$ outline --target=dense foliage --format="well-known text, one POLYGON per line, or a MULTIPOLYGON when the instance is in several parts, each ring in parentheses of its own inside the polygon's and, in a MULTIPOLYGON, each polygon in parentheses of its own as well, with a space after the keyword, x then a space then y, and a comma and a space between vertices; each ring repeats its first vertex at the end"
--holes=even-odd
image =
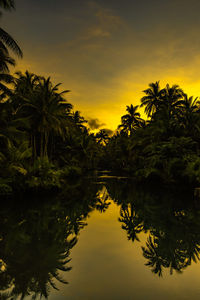
MULTIPOLYGON (((8 201, 3 201, 0 216, 0 299, 24 298, 31 295, 34 300, 38 296, 48 298, 50 286, 57 288, 55 280, 66 283, 60 275, 60 271, 70 271, 69 258, 71 249, 75 246, 80 230, 87 225, 86 220, 90 212, 96 209, 103 214, 110 205, 110 196, 120 207, 119 221, 127 234, 127 238, 133 242, 138 241, 141 231, 149 234, 142 252, 147 264, 155 274, 162 275, 164 269, 180 272, 200 259, 200 240, 199 189, 196 189, 196 196, 178 191, 175 195, 162 187, 161 191, 144 190, 137 181, 162 182, 169 184, 186 183, 186 187, 200 184, 200 102, 198 98, 188 97, 180 87, 176 85, 161 88, 159 82, 151 83, 144 93, 141 104, 147 116, 147 120, 142 119, 137 106, 129 105, 115 134, 111 138, 109 130, 101 129, 96 135, 90 132, 87 122, 78 111, 73 111, 73 106, 64 97, 69 91, 60 91, 60 84, 54 85, 50 79, 29 72, 10 74, 10 67, 16 64, 10 53, 23 57, 22 51, 10 34, 0 27, 0 197, 22 192, 24 192, 19 206, 14 197, 8 201), (112 181, 97 185, 81 181, 86 173, 97 169, 114 171, 120 174, 126 174, 137 179, 133 182, 112 181), (40 193, 40 197, 31 194, 30 191, 56 190, 61 189, 62 194, 53 199, 48 198, 48 193, 40 193), (73 178, 80 179, 73 185, 73 178)), ((15 7, 14 0, 0 0, 0 9, 11 10, 15 7)))
MULTIPOLYGON (((14 76, 10 74, 10 67, 15 65, 15 60, 10 56, 10 52, 20 57, 23 57, 22 51, 14 39, 0 27, 0 162, 1 166, 0 171, 0 195, 7 195, 13 192, 29 189, 46 189, 59 188, 65 184, 70 177, 83 175, 87 171, 94 170, 96 167, 103 148, 102 136, 106 137, 103 131, 96 135, 90 133, 87 125, 87 121, 81 116, 79 111, 73 111, 73 107, 64 97, 68 91, 59 91, 60 84, 54 85, 50 78, 46 78, 31 73, 27 71, 25 73, 17 72, 14 76)), ((15 9, 14 0, 0 0, 0 8, 7 10, 15 9)))
MULTIPOLYGON (((0 161, 1 165, 0 174, 0 195, 11 193, 18 190, 59 188, 63 186, 70 176, 79 176, 88 171, 99 169, 108 169, 116 172, 129 174, 139 180, 157 180, 169 183, 186 182, 193 185, 200 184, 200 103, 197 98, 188 97, 178 85, 171 86, 167 84, 165 88, 160 88, 159 82, 151 83, 144 93, 140 107, 143 107, 147 116, 147 120, 142 119, 138 110, 139 106, 127 106, 127 114, 121 117, 121 122, 115 134, 111 137, 109 130, 101 129, 97 134, 91 134, 86 120, 81 116, 79 111, 73 111, 73 106, 66 99, 64 95, 70 91, 60 91, 60 84, 54 85, 50 78, 45 78, 29 72, 17 72, 14 76, 10 74, 10 66, 15 66, 15 61, 10 55, 10 51, 19 57, 23 55, 19 46, 9 34, 0 27, 0 161)), ((14 9, 14 0, 1 0, 0 8, 8 10, 14 9)))
POLYGON ((137 111, 138 107, 133 105, 127 106, 127 114, 123 116, 117 132, 109 141, 106 148, 105 155, 106 162, 110 169, 120 172, 126 172, 140 180, 160 180, 168 183, 185 181, 192 184, 196 184, 200 182, 200 161, 199 157, 200 147, 200 103, 197 98, 189 97, 177 85, 169 86, 168 83, 164 89, 160 88, 159 82, 155 82, 150 84, 148 89, 144 91, 144 96, 141 100, 141 107, 144 107, 147 115, 147 120, 143 120, 137 111))
POLYGON ((14 87, 6 98, 0 102, 0 120, 1 124, 0 135, 0 144, 1 146, 0 159, 2 167, 0 171, 1 184, 2 194, 7 187, 7 190, 12 187, 16 189, 29 188, 44 188, 59 187, 63 184, 69 176, 80 175, 95 168, 102 147, 93 134, 89 134, 88 128, 84 125, 85 121, 78 111, 72 112, 72 105, 64 99, 64 94, 69 91, 58 92, 59 85, 54 86, 49 78, 41 77, 27 72, 23 74, 19 72, 14 80, 14 87))

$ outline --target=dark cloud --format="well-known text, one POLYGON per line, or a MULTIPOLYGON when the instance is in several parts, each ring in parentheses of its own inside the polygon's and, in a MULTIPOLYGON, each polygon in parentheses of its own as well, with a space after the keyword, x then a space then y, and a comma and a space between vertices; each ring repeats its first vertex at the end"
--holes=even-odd
POLYGON ((111 137, 113 135, 114 131, 110 129, 106 128, 102 129, 106 132, 109 137, 111 137))
POLYGON ((98 118, 93 118, 95 119, 91 118, 89 118, 88 123, 89 127, 93 130, 98 129, 106 124, 102 123, 101 122, 98 118))

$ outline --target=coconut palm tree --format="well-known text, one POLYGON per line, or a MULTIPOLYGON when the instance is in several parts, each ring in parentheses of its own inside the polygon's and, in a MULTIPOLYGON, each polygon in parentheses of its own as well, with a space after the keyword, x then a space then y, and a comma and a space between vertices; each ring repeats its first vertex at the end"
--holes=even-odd
POLYGON ((151 83, 149 84, 149 88, 143 91, 146 95, 145 96, 141 98, 141 107, 145 106, 145 113, 146 113, 148 117, 152 116, 157 110, 159 106, 161 101, 162 101, 162 97, 163 91, 160 87, 159 81, 154 82, 156 83, 151 83))
MULTIPOLYGON (((5 98, 9 93, 10 95, 10 90, 7 86, 7 84, 9 84, 13 82, 13 77, 10 75, 8 75, 10 66, 15 66, 15 61, 14 59, 10 57, 9 50, 10 50, 17 56, 22 58, 23 54, 22 51, 19 46, 9 33, 7 33, 4 29, 0 28, 0 92, 1 92, 0 96, 0 100, 5 98)), ((11 10, 15 8, 14 1, 15 0, 0 0, 0 8, 2 8, 6 10, 11 10)))
POLYGON ((122 128, 122 130, 128 132, 129 134, 134 133, 132 132, 138 128, 143 127, 145 124, 144 120, 140 117, 140 114, 137 110, 139 106, 133 106, 132 104, 129 106, 127 106, 126 111, 129 113, 121 117, 121 122, 122 124, 118 126, 118 128, 122 128))
POLYGON ((109 137, 105 129, 101 129, 96 135, 96 140, 97 138, 98 143, 105 145, 106 145, 107 141, 108 143, 109 137))
MULTIPOLYGON (((165 88, 161 90, 159 98, 160 99, 154 100, 158 102, 156 102, 154 113, 151 114, 151 121, 150 119, 151 128, 156 130, 162 131, 165 136, 168 136, 179 131, 180 126, 178 118, 180 110, 182 109, 182 104, 183 96, 184 94, 182 89, 180 89, 178 85, 169 86, 169 84, 167 84, 165 88)), ((152 132, 154 131, 153 129, 152 132)))
POLYGON ((85 126, 83 124, 88 122, 84 119, 85 118, 81 116, 79 111, 74 111, 76 112, 73 112, 71 116, 72 120, 75 124, 76 126, 80 128, 84 128, 85 126))
POLYGON ((186 94, 183 95, 183 100, 181 102, 183 106, 185 109, 185 110, 193 112, 197 110, 199 107, 199 97, 193 98, 193 96, 188 97, 188 95, 186 94))
POLYGON ((15 1, 13 0, 0 0, 0 7, 2 7, 2 8, 7 10, 11 10, 15 8, 15 1))
POLYGON ((193 98, 193 96, 189 97, 188 96, 187 94, 184 94, 183 99, 181 102, 181 107, 179 110, 178 119, 186 134, 189 134, 199 131, 199 120, 200 122, 199 113, 200 109, 199 108, 199 97, 193 98))
POLYGON ((5 31, 1 28, 0 29, 0 42, 1 40, 0 47, 1 51, 3 50, 10 49, 13 53, 22 58, 23 56, 22 50, 20 48, 16 42, 12 37, 12 36, 5 31))
POLYGON ((182 100, 184 96, 184 92, 183 91, 178 85, 174 85, 170 87, 169 84, 167 84, 162 93, 162 98, 163 100, 161 105, 163 108, 163 106, 167 108, 169 115, 173 114, 175 110, 181 106, 182 104, 182 100))
MULTIPOLYGON (((8 55, 7 49, 10 49, 15 54, 20 57, 24 56, 20 48, 16 42, 12 37, 12 36, 5 31, 1 28, 0 29, 0 50, 3 51, 7 52, 8 55)), ((6 10, 11 10, 15 8, 15 4, 14 0, 0 0, 0 7, 6 10)))
POLYGON ((33 149, 34 157, 38 156, 43 157, 49 157, 49 146, 50 136, 54 135, 58 135, 64 138, 67 114, 69 115, 72 105, 65 100, 63 96, 67 91, 58 92, 59 84, 53 86, 50 77, 46 79, 26 72, 25 75, 18 73, 18 78, 16 82, 16 92, 13 97, 16 108, 16 114, 20 117, 28 118, 30 126, 30 143, 33 149))
POLYGON ((9 66, 15 66, 15 60, 9 56, 9 54, 8 50, 2 42, 0 40, 0 101, 6 97, 8 95, 10 95, 11 91, 8 87, 7 84, 13 83, 13 76, 9 74, 9 66))

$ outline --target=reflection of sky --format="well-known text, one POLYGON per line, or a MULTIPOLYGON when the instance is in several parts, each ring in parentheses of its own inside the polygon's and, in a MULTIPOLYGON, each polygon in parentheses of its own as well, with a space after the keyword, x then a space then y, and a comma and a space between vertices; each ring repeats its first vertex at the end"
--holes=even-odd
POLYGON ((18 40, 24 51, 24 60, 18 63, 18 69, 27 69, 46 76, 51 75, 55 82, 63 82, 63 88, 72 90, 69 98, 75 105, 75 109, 81 110, 85 117, 97 118, 108 127, 115 129, 120 120, 120 116, 124 113, 125 107, 131 103, 137 104, 148 83, 160 79, 163 84, 167 82, 180 84, 189 93, 198 96, 199 92, 200 42, 199 30, 200 26, 200 20, 199 16, 200 6, 199 0, 145 0, 141 1, 133 0, 75 0, 71 1, 67 0, 17 0, 17 11, 10 14, 5 14, 2 20, 2 26, 18 40))
POLYGON ((184 300, 199 299, 200 293, 199 283, 200 273, 199 264, 194 263, 190 266, 181 275, 175 273, 171 276, 165 271, 162 279, 151 272, 147 266, 144 266, 145 260, 142 254, 141 246, 145 244, 147 236, 142 233, 139 237, 141 242, 135 242, 127 241, 126 232, 121 229, 121 223, 118 222, 119 214, 119 208, 113 203, 103 215, 96 211, 92 213, 90 218, 87 220, 88 226, 81 231, 77 245, 72 249, 71 254, 72 261, 70 263, 72 270, 64 275, 65 279, 69 281, 69 285, 58 284, 59 292, 52 292, 49 299, 52 300, 62 300, 66 299, 79 300, 120 300, 124 299, 131 300, 149 300, 153 299, 174 300, 184 300))

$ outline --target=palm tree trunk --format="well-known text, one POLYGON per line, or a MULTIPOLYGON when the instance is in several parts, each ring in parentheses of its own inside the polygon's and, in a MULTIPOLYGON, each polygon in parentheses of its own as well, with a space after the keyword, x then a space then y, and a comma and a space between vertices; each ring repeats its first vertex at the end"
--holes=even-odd
POLYGON ((36 138, 35 134, 32 134, 31 137, 31 142, 32 154, 32 158, 34 162, 35 160, 37 155, 36 154, 36 138))
POLYGON ((43 150, 44 138, 42 131, 40 134, 40 157, 42 158, 44 155, 44 148, 43 150))
POLYGON ((48 160, 48 143, 49 135, 46 131, 44 134, 44 155, 48 160))

